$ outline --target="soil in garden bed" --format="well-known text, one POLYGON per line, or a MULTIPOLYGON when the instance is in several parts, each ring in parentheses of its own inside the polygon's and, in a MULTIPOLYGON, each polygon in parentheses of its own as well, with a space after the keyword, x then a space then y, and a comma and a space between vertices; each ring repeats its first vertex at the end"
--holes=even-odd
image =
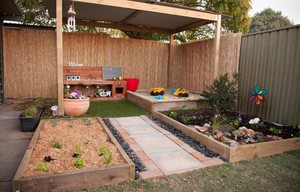
POLYGON ((258 117, 251 115, 243 114, 233 111, 226 111, 221 113, 218 117, 221 120, 225 120, 218 126, 217 131, 213 130, 215 114, 209 112, 195 111, 179 111, 168 111, 162 112, 172 118, 184 124, 194 128, 198 131, 211 136, 218 140, 230 145, 227 141, 236 141, 240 144, 247 144, 284 139, 296 137, 300 137, 300 130, 298 126, 292 126, 280 125, 275 123, 264 121, 260 119, 258 123, 251 124, 250 121, 258 117), (196 126, 207 126, 203 130, 202 128, 196 126))
POLYGON ((104 146, 108 149, 108 154, 112 154, 112 162, 107 166, 111 166, 125 164, 125 160, 123 159, 116 146, 114 145, 102 126, 96 118, 83 118, 75 119, 69 118, 71 119, 58 119, 46 120, 43 127, 40 131, 39 137, 36 143, 29 163, 23 175, 25 177, 47 174, 51 174, 84 169, 106 167, 104 162, 103 153, 101 156, 100 148, 104 146), (78 169, 75 165, 75 161, 78 159, 74 156, 76 146, 78 146, 81 152, 81 158, 85 163, 84 167, 78 169), (39 171, 35 168, 41 163, 46 163, 46 160, 55 159, 47 162, 48 166, 47 171, 39 171), (53 144, 57 143, 61 144, 61 148, 55 148, 53 144))

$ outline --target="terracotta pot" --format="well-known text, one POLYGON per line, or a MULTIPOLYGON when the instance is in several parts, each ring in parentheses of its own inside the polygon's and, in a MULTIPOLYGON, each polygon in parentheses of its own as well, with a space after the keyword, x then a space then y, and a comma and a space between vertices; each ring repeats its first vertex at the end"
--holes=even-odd
POLYGON ((88 111, 90 104, 89 98, 81 99, 72 99, 64 98, 64 111, 67 116, 79 116, 83 115, 88 111))

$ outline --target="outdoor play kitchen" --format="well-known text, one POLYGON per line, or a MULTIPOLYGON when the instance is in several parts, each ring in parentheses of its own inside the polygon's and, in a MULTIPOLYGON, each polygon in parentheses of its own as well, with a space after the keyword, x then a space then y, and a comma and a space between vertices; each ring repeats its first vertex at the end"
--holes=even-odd
MULTIPOLYGON (((56 190, 81 190, 135 179, 154 171, 146 167, 150 155, 136 150, 140 148, 130 136, 131 127, 138 128, 137 132, 143 131, 143 126, 128 124, 137 119, 145 121, 154 131, 173 139, 172 145, 190 147, 184 150, 190 158, 201 162, 201 167, 274 155, 288 151, 300 149, 300 136, 298 100, 299 91, 290 87, 294 86, 290 78, 278 79, 264 75, 274 67, 270 63, 250 64, 246 62, 245 50, 247 38, 238 33, 231 33, 220 36, 220 27, 222 18, 228 18, 217 13, 201 11, 165 4, 161 2, 149 3, 142 1, 71 1, 55 1, 46 0, 50 16, 57 19, 56 28, 47 28, 9 25, 3 27, 3 45, 5 97, 14 99, 33 98, 55 98, 50 112, 45 109, 39 109, 32 115, 35 119, 34 135, 14 178, 14 191, 42 191, 49 188, 56 190), (106 34, 75 32, 75 19, 77 24, 88 24, 99 27, 109 27, 125 30, 162 33, 169 35, 169 42, 163 42, 137 39, 113 38, 106 34), (110 117, 88 116, 89 110, 102 111, 101 105, 108 101, 112 103, 127 101, 147 110, 149 114, 135 117, 130 121, 110 117), (181 44, 174 42, 174 34, 215 22, 215 38, 181 44), (63 19, 68 19, 68 32, 62 32, 63 19), (283 93, 289 94, 292 101, 284 101, 283 93), (289 85, 281 87, 283 94, 274 84, 289 85), (235 73, 241 74, 239 78, 235 79, 235 73), (41 110, 45 115, 40 121, 41 110), (94 22, 99 18, 106 22, 94 22), (284 108, 287 102, 290 109, 284 108), (213 158, 215 164, 209 162, 213 158), (96 105, 100 107, 95 110, 96 105)), ((300 65, 294 65, 289 72, 289 67, 276 69, 273 73, 288 73, 293 79, 300 65)), ((128 111, 125 104, 118 109, 124 113, 128 111)), ((163 173, 157 177, 163 177, 169 173, 163 173)), ((252 38, 261 38, 259 33, 252 38)))

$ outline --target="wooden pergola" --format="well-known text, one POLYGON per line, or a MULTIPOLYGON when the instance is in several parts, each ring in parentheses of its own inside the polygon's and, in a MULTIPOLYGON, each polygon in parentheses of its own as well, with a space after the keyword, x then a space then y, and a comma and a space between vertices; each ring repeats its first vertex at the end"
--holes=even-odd
MULTIPOLYGON (((215 29, 214 52, 213 58, 214 64, 214 77, 216 77, 218 73, 220 34, 220 29, 222 16, 216 13, 203 11, 182 6, 158 2, 151 0, 74 0, 74 2, 76 13, 76 24, 89 26, 109 28, 134 31, 158 33, 161 33, 170 35, 169 61, 168 68, 168 75, 169 73, 169 67, 172 60, 173 34, 211 23, 215 23, 215 29)), ((58 97, 59 115, 64 115, 63 106, 63 40, 62 29, 63 23, 68 16, 67 13, 69 7, 72 1, 68 0, 46 0, 46 7, 49 11, 50 16, 55 17, 57 21, 56 25, 57 59, 57 69, 58 97)), ((168 79, 168 87, 170 81, 168 79)))

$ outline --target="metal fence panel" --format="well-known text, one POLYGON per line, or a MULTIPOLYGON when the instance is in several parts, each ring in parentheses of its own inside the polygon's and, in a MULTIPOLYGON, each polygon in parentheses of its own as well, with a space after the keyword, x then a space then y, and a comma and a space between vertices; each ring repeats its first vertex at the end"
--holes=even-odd
POLYGON ((264 119, 282 124, 299 125, 300 123, 300 25, 288 28, 260 33, 246 35, 242 37, 241 51, 239 68, 240 78, 239 86, 241 90, 241 97, 239 101, 239 112, 256 115, 264 119), (257 85, 259 85, 268 91, 267 96, 266 94, 267 101, 259 106, 249 100, 249 90, 257 85))

